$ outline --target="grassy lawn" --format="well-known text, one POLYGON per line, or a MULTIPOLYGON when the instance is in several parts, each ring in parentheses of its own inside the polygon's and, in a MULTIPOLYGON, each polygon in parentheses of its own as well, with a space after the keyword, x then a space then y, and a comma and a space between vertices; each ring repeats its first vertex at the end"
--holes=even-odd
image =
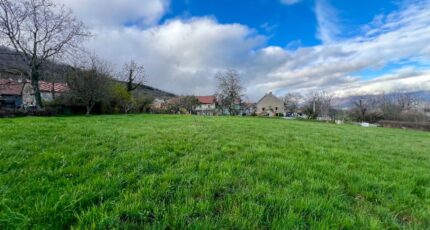
POLYGON ((430 133, 406 130, 344 126, 310 122, 257 118, 150 115, 131 115, 127 116, 110 116, 0 119, 0 229, 19 228, 133 228, 180 229, 188 227, 203 229, 233 228, 238 229, 344 228, 348 229, 391 228, 430 229, 430 133))

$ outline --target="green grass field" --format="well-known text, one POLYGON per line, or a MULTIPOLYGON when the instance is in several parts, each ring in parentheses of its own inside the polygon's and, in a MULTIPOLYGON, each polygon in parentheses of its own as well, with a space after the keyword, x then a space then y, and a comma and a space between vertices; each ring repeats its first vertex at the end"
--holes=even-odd
POLYGON ((0 119, 0 229, 21 228, 52 229, 65 228, 144 228, 251 229, 316 229, 370 229, 393 228, 430 229, 430 133, 406 130, 358 127, 347 125, 342 126, 313 122, 258 118, 148 115, 112 116, 0 119))

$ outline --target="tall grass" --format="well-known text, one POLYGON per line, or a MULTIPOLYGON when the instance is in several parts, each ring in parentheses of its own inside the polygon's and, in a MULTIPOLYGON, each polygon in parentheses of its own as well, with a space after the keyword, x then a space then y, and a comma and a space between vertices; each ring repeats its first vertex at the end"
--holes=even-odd
POLYGON ((348 229, 391 228, 430 229, 430 133, 415 131, 379 128, 371 129, 346 125, 340 126, 328 124, 255 118, 132 115, 118 116, 0 119, 0 229, 27 228, 45 229, 54 228, 152 228, 156 229, 171 228, 177 229, 188 228, 209 229, 232 228, 239 229, 344 228, 348 229))

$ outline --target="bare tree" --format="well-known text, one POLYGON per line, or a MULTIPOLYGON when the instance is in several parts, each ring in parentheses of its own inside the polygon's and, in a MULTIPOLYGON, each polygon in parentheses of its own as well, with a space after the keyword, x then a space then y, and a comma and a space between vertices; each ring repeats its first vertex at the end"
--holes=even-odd
POLYGON ((147 76, 146 78, 144 67, 143 65, 140 65, 133 60, 132 60, 128 63, 124 64, 122 72, 120 74, 120 80, 126 82, 127 91, 130 92, 143 85, 146 81, 147 76))
POLYGON ((381 120, 402 121, 407 121, 418 122, 425 121, 424 111, 420 107, 421 99, 412 93, 406 93, 399 92, 387 94, 385 93, 378 95, 366 95, 357 97, 353 104, 353 108, 349 111, 351 116, 354 120, 361 121, 376 122, 381 120))
POLYGON ((387 120, 402 121, 410 121, 425 120, 422 112, 419 111, 418 106, 420 99, 412 94, 410 93, 393 93, 387 94, 383 93, 385 94, 375 96, 378 103, 378 108, 382 115, 383 119, 387 120))
POLYGON ((167 100, 166 104, 167 112, 175 114, 180 113, 193 113, 193 112, 195 108, 199 103, 198 99, 195 96, 191 95, 184 95, 186 96, 181 96, 173 98, 169 100, 167 100))
POLYGON ((181 108, 185 109, 188 113, 192 113, 195 108, 199 103, 198 99, 194 96, 190 95, 192 96, 185 96, 181 97, 179 101, 181 108))
POLYGON ((333 95, 327 92, 323 91, 317 91, 315 92, 311 92, 307 97, 307 99, 305 107, 305 111, 307 114, 309 118, 314 119, 318 117, 327 117, 331 116, 333 111, 332 104, 333 95))
POLYGON ((37 107, 43 107, 42 101, 38 84, 42 65, 55 56, 62 55, 75 51, 80 43, 81 39, 88 35, 82 22, 78 21, 72 14, 71 10, 55 4, 52 0, 0 0, 0 41, 3 45, 13 48, 20 56, 26 64, 28 68, 28 72, 35 95, 36 103, 37 107))
POLYGON ((102 61, 96 57, 92 56, 89 61, 90 64, 87 66, 78 66, 74 68, 69 74, 67 78, 67 82, 69 86, 70 90, 69 94, 71 98, 76 104, 80 104, 86 107, 86 115, 90 115, 90 114, 96 103, 100 103, 107 99, 110 95, 111 85, 112 81, 110 77, 111 75, 111 71, 108 64, 102 61))
POLYGON ((395 101, 396 99, 398 105, 404 110, 408 110, 413 109, 414 105, 415 107, 419 100, 420 99, 416 97, 411 93, 396 93, 395 95, 394 93, 395 101))
POLYGON ((359 98, 353 103, 354 105, 353 112, 359 119, 362 122, 366 120, 366 116, 369 110, 369 103, 366 97, 363 97, 365 96, 359 98))
POLYGON ((332 106, 333 95, 325 91, 319 92, 318 99, 320 103, 320 112, 322 116, 326 117, 330 117, 332 114, 333 107, 332 106))
POLYGON ((229 112, 229 114, 235 114, 236 110, 235 106, 241 103, 242 98, 244 89, 241 83, 240 76, 238 72, 234 70, 228 70, 224 72, 220 72, 215 75, 217 82, 217 90, 216 95, 218 102, 222 109, 227 109, 229 112))
POLYGON ((303 96, 299 93, 287 93, 284 97, 284 101, 285 107, 287 110, 287 111, 295 113, 298 109, 303 96))

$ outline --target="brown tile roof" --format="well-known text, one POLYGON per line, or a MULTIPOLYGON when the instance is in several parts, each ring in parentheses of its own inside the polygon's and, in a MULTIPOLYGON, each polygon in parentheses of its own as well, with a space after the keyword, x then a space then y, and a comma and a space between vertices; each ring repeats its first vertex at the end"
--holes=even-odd
POLYGON ((196 97, 201 104, 211 104, 215 102, 215 97, 213 96, 196 96, 196 97))
MULTIPOLYGON (((29 83, 29 81, 25 81, 21 82, 15 80, 7 79, 0 79, 0 95, 21 95, 25 83, 29 83)), ((67 84, 63 83, 54 83, 43 81, 39 81, 39 87, 41 92, 52 92, 53 87, 54 88, 54 92, 59 93, 65 92, 69 90, 67 84)))
POLYGON ((69 89, 67 85, 68 84, 62 83, 54 83, 43 81, 39 81, 39 88, 41 92, 52 92, 53 87, 55 92, 59 93, 68 91, 69 89))
POLYGON ((6 79, 0 79, 0 95, 11 95, 18 96, 22 94, 24 83, 12 80, 6 79))

